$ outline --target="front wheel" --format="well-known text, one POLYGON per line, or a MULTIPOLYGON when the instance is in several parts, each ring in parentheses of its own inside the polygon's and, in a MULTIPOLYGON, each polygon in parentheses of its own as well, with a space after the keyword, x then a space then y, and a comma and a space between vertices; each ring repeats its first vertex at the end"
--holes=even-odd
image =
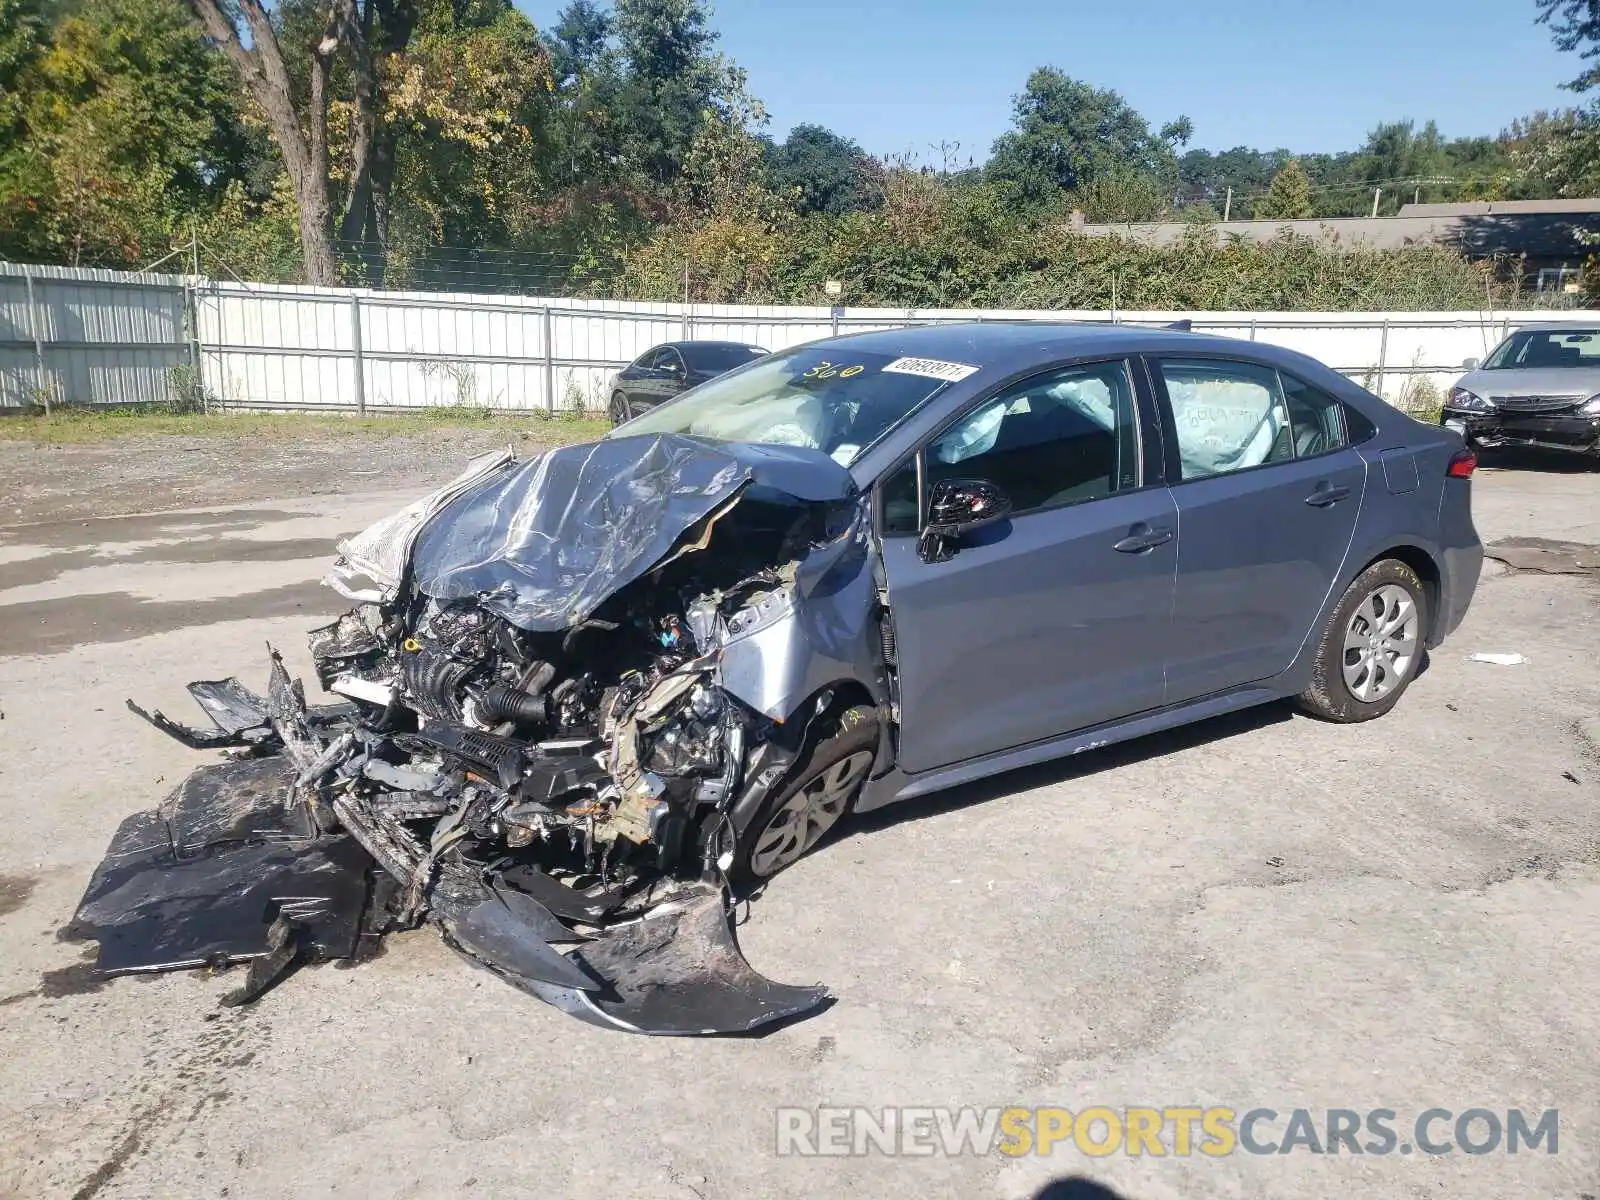
POLYGON ((849 809, 875 761, 879 729, 875 709, 858 705, 841 713, 833 733, 815 744, 791 772, 789 781, 764 803, 739 839, 731 874, 737 882, 748 884, 765 880, 787 868, 815 846, 849 809))
POLYGON ((1383 559, 1368 567, 1348 588, 1323 629, 1315 652, 1311 685, 1299 696, 1300 707, 1317 716, 1340 724, 1371 720, 1392 710, 1418 670, 1425 643, 1428 616, 1425 589, 1415 570, 1397 559, 1383 559))
POLYGON ((609 415, 614 425, 619 425, 631 419, 633 415, 630 402, 627 397, 622 391, 618 390, 612 394, 609 409, 609 415))

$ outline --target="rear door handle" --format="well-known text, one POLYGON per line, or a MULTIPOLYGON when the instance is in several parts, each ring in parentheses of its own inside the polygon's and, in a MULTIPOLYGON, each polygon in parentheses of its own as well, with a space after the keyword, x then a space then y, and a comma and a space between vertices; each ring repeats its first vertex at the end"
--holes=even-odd
POLYGON ((1350 496, 1350 489, 1342 486, 1332 486, 1324 482, 1319 484, 1313 492, 1304 499, 1306 504, 1317 507, 1328 507, 1350 496))
POLYGON ((1131 527, 1127 536, 1115 543, 1113 548, 1118 552, 1134 554, 1146 552, 1171 540, 1173 535, 1169 529, 1153 528, 1141 522, 1131 527))

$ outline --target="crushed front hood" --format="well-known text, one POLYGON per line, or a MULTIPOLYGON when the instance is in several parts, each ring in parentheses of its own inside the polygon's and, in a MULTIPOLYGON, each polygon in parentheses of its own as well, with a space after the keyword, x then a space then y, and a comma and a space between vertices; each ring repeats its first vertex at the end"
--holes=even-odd
POLYGON ((837 501, 851 496, 856 488, 848 471, 819 451, 792 447, 712 442, 680 435, 643 435, 556 449, 532 460, 496 471, 437 511, 417 535, 411 556, 415 583, 424 594, 441 601, 473 598, 515 625, 531 631, 559 631, 584 621, 608 598, 661 562, 691 527, 728 505, 740 491, 753 486, 806 502, 837 501))

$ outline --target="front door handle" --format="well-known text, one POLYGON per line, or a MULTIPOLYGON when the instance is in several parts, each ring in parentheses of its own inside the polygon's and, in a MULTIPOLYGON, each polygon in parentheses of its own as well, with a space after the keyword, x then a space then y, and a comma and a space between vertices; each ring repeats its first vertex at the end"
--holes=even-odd
POLYGON ((1146 552, 1171 540, 1173 535, 1169 529, 1153 528, 1141 522, 1131 527, 1127 536, 1115 543, 1113 547, 1117 552, 1135 554, 1146 552))
POLYGON ((1350 489, 1342 486, 1333 486, 1324 481, 1317 485, 1316 489, 1304 499, 1306 504, 1317 507, 1328 507, 1350 496, 1350 489))

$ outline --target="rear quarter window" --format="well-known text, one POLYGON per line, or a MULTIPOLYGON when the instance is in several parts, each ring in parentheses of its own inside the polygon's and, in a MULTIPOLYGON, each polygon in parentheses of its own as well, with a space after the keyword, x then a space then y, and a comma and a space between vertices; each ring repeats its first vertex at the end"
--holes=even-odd
POLYGON ((1355 445, 1369 440, 1376 435, 1377 429, 1374 423, 1350 404, 1342 404, 1343 413, 1348 445, 1355 445))

